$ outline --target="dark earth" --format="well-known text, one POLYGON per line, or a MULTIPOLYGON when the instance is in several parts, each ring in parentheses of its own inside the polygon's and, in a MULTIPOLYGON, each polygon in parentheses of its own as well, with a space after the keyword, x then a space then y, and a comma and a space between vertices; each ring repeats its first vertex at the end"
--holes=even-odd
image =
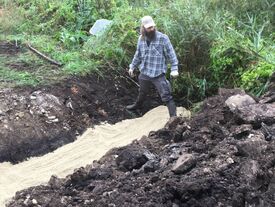
MULTIPOLYGON (((62 179, 52 176, 47 185, 32 187, 16 193, 15 197, 7 206, 13 207, 26 206, 60 207, 83 206, 117 206, 134 207, 139 206, 166 207, 214 207, 218 206, 247 207, 275 207, 275 74, 273 74, 268 92, 260 98, 255 98, 238 89, 220 89, 218 94, 205 100, 202 105, 201 110, 193 116, 190 120, 179 117, 171 118, 163 129, 152 132, 127 146, 110 150, 104 157, 97 161, 91 160, 91 164, 78 169, 72 174, 62 179)), ((32 146, 35 142, 45 145, 50 146, 52 142, 58 143, 55 147, 74 140, 75 132, 81 133, 85 127, 103 120, 113 122, 131 117, 130 113, 124 110, 125 103, 133 101, 136 93, 134 88, 130 89, 121 82, 117 85, 121 90, 115 90, 114 84, 106 83, 89 77, 80 79, 74 78, 53 86, 33 89, 13 89, 2 94, 6 94, 6 100, 11 100, 5 105, 11 107, 12 113, 5 111, 3 116, 14 129, 18 129, 17 139, 27 142, 30 147, 24 151, 25 157, 31 155, 32 146), (61 134, 65 138, 66 132, 73 138, 60 141, 61 134), (36 136, 26 135, 30 133, 42 134, 39 140, 36 136), (15 114, 22 111, 26 113, 16 118, 15 114), (43 106, 47 113, 42 113, 39 106, 43 106), (56 123, 51 116, 55 116, 60 120, 56 123), (29 124, 31 129, 27 130, 23 124, 29 124), (53 96, 63 101, 59 104, 53 96), (40 142, 42 138, 48 140, 44 143, 40 142), (14 94, 15 100, 12 95, 8 99, 8 94, 14 94), (51 134, 47 134, 49 129, 51 129, 51 134), (49 106, 43 103, 54 104, 49 106), (69 126, 69 131, 64 129, 69 126), (14 99, 18 104, 14 105, 14 99), (103 89, 108 90, 105 94, 103 89)), ((15 152, 23 147, 14 139, 7 135, 4 140, 8 143, 13 141, 15 152)), ((54 149, 47 147, 43 153, 54 149)), ((107 81, 116 81, 110 77, 107 81)), ((7 133, 3 133, 1 128, 1 137, 7 133)))
MULTIPOLYGON (((76 139, 77 135, 81 134, 88 127, 92 127, 96 124, 103 122, 115 123, 128 118, 133 118, 142 115, 150 109, 160 104, 160 99, 154 91, 150 94, 152 98, 147 101, 143 109, 139 111, 131 112, 126 110, 125 106, 134 102, 137 95, 138 89, 133 82, 128 80, 125 76, 118 76, 107 73, 102 75, 92 75, 84 77, 77 77, 71 76, 60 82, 52 84, 34 87, 0 88, 0 162, 8 161, 15 163, 22 161, 31 156, 35 156, 42 155, 54 150, 67 143, 72 142, 76 139)), ((26 49, 22 47, 15 47, 13 43, 3 42, 0 45, 0 55, 10 56, 14 56, 26 49)), ((23 70, 33 66, 25 66, 20 63, 12 65, 12 69, 23 70)))

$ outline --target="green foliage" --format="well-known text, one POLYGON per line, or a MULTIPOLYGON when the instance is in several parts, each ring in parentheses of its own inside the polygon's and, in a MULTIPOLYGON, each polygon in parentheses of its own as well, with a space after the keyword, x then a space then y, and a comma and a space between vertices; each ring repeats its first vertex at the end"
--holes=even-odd
POLYGON ((171 80, 173 88, 173 91, 176 96, 177 97, 181 97, 181 98, 177 100, 183 103, 187 106, 191 106, 194 102, 197 102, 204 99, 208 94, 207 93, 207 86, 208 88, 207 80, 203 78, 198 78, 192 73, 188 72, 183 74, 176 79, 175 80, 171 80))
MULTIPOLYGON (((192 104, 217 91, 218 87, 241 87, 257 95, 264 92, 266 82, 272 70, 275 61, 274 42, 274 29, 275 21, 274 4, 272 0, 245 0, 241 1, 233 0, 175 0, 171 1, 159 0, 76 0, 72 1, 68 0, 16 0, 10 1, 0 0, 0 4, 13 9, 10 15, 20 14, 25 17, 24 22, 17 18, 9 18, 16 22, 9 23, 6 19, 0 29, 8 34, 13 34, 13 39, 19 39, 23 42, 29 42, 46 54, 64 64, 60 74, 86 74, 90 72, 98 72, 110 68, 117 70, 126 69, 131 61, 136 48, 140 24, 140 18, 145 15, 151 15, 155 19, 158 29, 168 35, 176 51, 180 64, 180 77, 173 82, 173 90, 175 95, 188 104, 192 104), (105 33, 98 37, 92 37, 87 33, 96 20, 104 18, 114 21, 112 25, 105 33)), ((0 16, 0 24, 5 19, 0 16)))
POLYGON ((265 62, 260 62, 253 65, 249 68, 251 69, 244 72, 241 77, 242 83, 242 87, 246 90, 251 92, 259 96, 260 95, 264 92, 268 84, 268 80, 269 78, 275 70, 275 65, 265 62))
POLYGON ((65 0, 44 0, 36 1, 22 0, 18 0, 16 4, 25 8, 27 20, 23 26, 24 30, 28 30, 28 32, 37 33, 52 34, 57 32, 64 28, 68 31, 72 33, 81 31, 82 32, 86 30, 94 23, 96 19, 101 18, 112 18, 113 11, 115 4, 113 0, 79 0, 75 1, 65 0), (34 22, 38 26, 33 27, 34 22))
POLYGON ((5 35, 16 34, 20 32, 19 28, 23 22, 24 20, 22 16, 23 12, 22 9, 16 9, 14 4, 12 2, 5 0, 1 0, 0 2, 0 33, 4 34, 5 35), (1 5, 3 5, 3 9, 1 6, 1 5))
POLYGON ((17 85, 33 85, 33 86, 38 84, 39 83, 39 79, 30 73, 26 71, 15 71, 8 68, 2 68, 0 65, 0 72, 1 82, 4 83, 8 83, 13 82, 17 85))
POLYGON ((91 72, 97 72, 98 70, 97 71, 98 62, 91 59, 87 56, 87 52, 84 50, 80 48, 79 44, 75 43, 76 44, 76 48, 71 48, 69 49, 64 47, 64 42, 62 46, 61 46, 57 40, 51 39, 47 36, 32 36, 32 45, 44 54, 48 55, 50 54, 53 59, 65 65, 62 69, 64 73, 69 74, 79 74, 84 75, 91 72))
POLYGON ((268 67, 260 67, 257 73, 255 70, 255 65, 263 66, 264 65, 274 65, 275 57, 274 44, 270 36, 264 36, 265 30, 269 24, 266 20, 262 25, 258 25, 256 15, 252 16, 246 15, 248 16, 241 21, 236 18, 233 22, 234 17, 231 17, 231 21, 227 22, 226 23, 225 31, 220 33, 214 40, 210 52, 211 62, 210 71, 212 72, 211 81, 217 83, 214 87, 241 87, 259 96, 264 90, 259 93, 259 88, 264 89, 268 77, 262 77, 263 73, 266 75, 270 75, 270 71, 266 73, 265 71, 268 67), (257 79, 257 84, 253 85, 251 84, 255 82, 252 73, 261 78, 257 79), (248 78, 253 78, 249 81, 248 78))

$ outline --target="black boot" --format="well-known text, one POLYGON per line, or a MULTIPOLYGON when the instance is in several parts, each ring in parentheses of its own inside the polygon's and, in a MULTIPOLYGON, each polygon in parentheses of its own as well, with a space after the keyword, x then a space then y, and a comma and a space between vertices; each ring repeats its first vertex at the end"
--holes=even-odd
POLYGON ((170 117, 172 117, 177 116, 176 111, 176 106, 174 101, 173 100, 169 100, 171 101, 167 102, 167 105, 170 117))
POLYGON ((145 80, 139 79, 140 86, 139 91, 139 92, 136 102, 134 104, 126 106, 126 109, 129 110, 134 110, 142 108, 143 104, 144 100, 145 101, 147 93, 148 93, 150 86, 151 83, 150 82, 145 80))

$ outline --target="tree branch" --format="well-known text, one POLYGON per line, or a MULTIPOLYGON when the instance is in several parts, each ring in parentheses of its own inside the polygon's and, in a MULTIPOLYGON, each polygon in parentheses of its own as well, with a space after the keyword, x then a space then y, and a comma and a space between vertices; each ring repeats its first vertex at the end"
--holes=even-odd
POLYGON ((38 55, 51 63, 60 67, 60 66, 64 65, 48 57, 36 49, 34 48, 28 43, 28 47, 30 50, 38 55))

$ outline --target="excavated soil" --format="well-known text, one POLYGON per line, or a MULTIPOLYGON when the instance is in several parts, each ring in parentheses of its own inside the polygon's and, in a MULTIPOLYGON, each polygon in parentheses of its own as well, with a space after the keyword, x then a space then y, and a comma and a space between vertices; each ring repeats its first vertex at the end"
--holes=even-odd
MULTIPOLYGON (((88 128, 83 135, 79 136, 76 141, 59 148, 53 152, 40 157, 33 157, 23 162, 13 165, 10 163, 0 163, 0 170, 1 174, 0 181, 0 206, 4 206, 5 202, 14 196, 17 191, 25 189, 32 186, 44 184, 48 182, 52 175, 64 178, 69 174, 73 173, 75 169, 89 164, 94 160, 99 159, 109 150, 115 147, 120 147, 131 143, 133 140, 138 139, 147 134, 151 131, 163 128, 166 123, 169 119, 168 111, 165 106, 160 106, 151 110, 143 116, 138 118, 124 120, 115 124, 107 124, 97 125, 93 128, 88 128)), ((190 112, 180 107, 177 114, 181 114, 186 117, 190 117, 190 112)))
MULTIPOLYGON (((152 98, 147 101, 143 109, 134 113, 126 110, 125 105, 133 103, 137 95, 138 89, 133 83, 122 76, 119 77, 107 71, 103 76, 91 75, 87 77, 70 77, 56 84, 35 87, 5 88, 0 89, 0 162, 8 161, 13 163, 17 163, 26 159, 32 156, 42 155, 52 151, 63 145, 74 141, 87 127, 91 127, 101 122, 115 123, 123 119, 138 117, 146 112, 150 109, 160 104, 160 100, 156 93, 152 92, 152 98)), ((0 55, 8 58, 22 53, 25 49, 21 47, 16 47, 12 44, 7 42, 0 42, 0 55)), ((10 69, 27 70, 21 63, 10 64, 10 69)), ((36 67, 27 65, 27 67, 36 67)))
POLYGON ((275 112, 274 91, 270 92, 271 96, 266 96, 256 101, 241 90, 220 90, 219 95, 205 100, 201 111, 190 120, 179 117, 171 119, 163 129, 151 132, 139 140, 133 141, 130 145, 110 150, 105 156, 89 165, 76 169, 74 173, 64 178, 52 176, 47 185, 36 186, 18 192, 8 206, 12 207, 25 206, 50 206, 54 207, 83 206, 123 206, 127 207, 146 206, 158 207, 162 206, 181 207, 203 207, 226 206, 240 207, 244 206, 263 207, 271 207, 275 205, 275 112))

